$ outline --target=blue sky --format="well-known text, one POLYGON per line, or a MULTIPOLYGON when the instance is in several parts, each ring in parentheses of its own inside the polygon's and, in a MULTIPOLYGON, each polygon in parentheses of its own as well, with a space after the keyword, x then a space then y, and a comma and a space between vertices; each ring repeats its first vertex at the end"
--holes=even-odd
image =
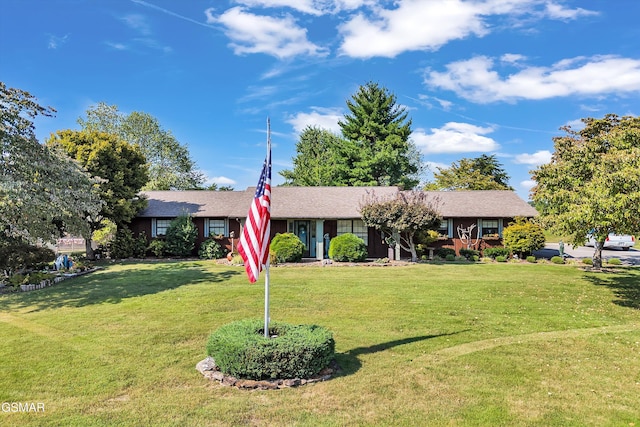
POLYGON ((240 189, 256 184, 265 153, 267 116, 271 120, 275 185, 284 181, 276 172, 291 167, 299 132, 310 124, 340 132, 337 123, 347 111, 346 102, 362 84, 372 80, 391 90, 413 119, 413 139, 431 170, 464 158, 495 154, 512 178, 510 182, 522 198, 528 199, 531 168, 548 161, 561 125, 579 126, 579 118, 640 114, 640 0, 407 0, 385 1, 357 0, 46 0, 3 0, 0 4, 0 79, 9 86, 26 90, 58 111, 56 117, 36 120, 37 134, 42 141, 56 130, 78 128, 76 120, 98 101, 117 106, 122 112, 142 111, 153 115, 184 144, 210 181, 240 189))

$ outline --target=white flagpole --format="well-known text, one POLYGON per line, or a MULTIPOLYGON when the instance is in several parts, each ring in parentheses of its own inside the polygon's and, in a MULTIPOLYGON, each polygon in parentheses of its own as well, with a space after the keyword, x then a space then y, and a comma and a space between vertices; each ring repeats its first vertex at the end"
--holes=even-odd
MULTIPOLYGON (((270 274, 270 249, 271 248, 267 247, 267 253, 268 255, 265 267, 265 302, 264 325, 264 336, 269 339, 269 296, 270 274)), ((270 120, 268 117, 267 122, 267 126, 268 130, 267 135, 267 151, 268 161, 271 162, 270 155, 271 148, 270 129, 270 120)), ((269 237, 270 236, 266 236, 268 241, 269 237)), ((271 220, 269 216, 269 223, 271 220)))

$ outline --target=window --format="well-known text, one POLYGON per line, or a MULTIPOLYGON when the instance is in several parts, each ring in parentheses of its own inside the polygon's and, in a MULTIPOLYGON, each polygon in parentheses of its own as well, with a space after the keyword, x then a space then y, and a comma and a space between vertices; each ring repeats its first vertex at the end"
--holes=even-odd
POLYGON ((436 230, 439 236, 442 237, 447 237, 451 239, 452 235, 449 231, 453 229, 450 226, 450 222, 452 226, 452 219, 447 219, 445 218, 441 220, 440 227, 436 230))
POLYGON ((220 235, 224 236, 227 234, 226 231, 226 221, 223 219, 209 219, 209 231, 208 235, 212 237, 220 235))
POLYGON ((498 220, 482 220, 482 237, 498 237, 499 235, 499 229, 498 220))
POLYGON ((354 220, 337 220, 337 234, 339 235, 347 233, 351 233, 359 237, 364 240, 366 246, 368 243, 368 228, 361 219, 354 220))
POLYGON ((154 237, 159 236, 165 236, 168 229, 172 221, 172 219, 156 219, 155 233, 154 237))

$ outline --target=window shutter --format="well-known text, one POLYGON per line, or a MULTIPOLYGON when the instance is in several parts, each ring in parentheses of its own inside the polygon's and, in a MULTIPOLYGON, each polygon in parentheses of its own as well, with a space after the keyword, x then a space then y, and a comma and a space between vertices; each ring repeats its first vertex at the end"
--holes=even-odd
POLYGON ((454 237, 453 232, 453 218, 448 218, 447 221, 447 229, 449 239, 454 237))
POLYGON ((482 218, 478 218, 478 236, 481 237, 483 236, 483 220, 482 218))
POLYGON ((151 221, 151 237, 157 237, 157 223, 156 218, 152 218, 151 221))
POLYGON ((499 237, 502 237, 503 233, 503 219, 499 219, 498 222, 498 233, 499 237))
POLYGON ((204 221, 204 238, 208 238, 210 234, 210 220, 209 218, 205 218, 204 221))

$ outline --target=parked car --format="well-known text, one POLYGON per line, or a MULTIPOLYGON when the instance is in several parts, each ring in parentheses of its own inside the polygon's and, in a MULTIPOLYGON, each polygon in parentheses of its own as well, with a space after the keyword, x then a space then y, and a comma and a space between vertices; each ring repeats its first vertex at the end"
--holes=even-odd
MULTIPOLYGON (((610 233, 606 239, 603 247, 604 249, 613 248, 620 248, 625 251, 627 251, 634 246, 635 242, 635 237, 631 235, 619 235, 614 233, 610 233)), ((586 246, 595 246, 595 240, 593 236, 589 236, 587 241, 586 246)))

